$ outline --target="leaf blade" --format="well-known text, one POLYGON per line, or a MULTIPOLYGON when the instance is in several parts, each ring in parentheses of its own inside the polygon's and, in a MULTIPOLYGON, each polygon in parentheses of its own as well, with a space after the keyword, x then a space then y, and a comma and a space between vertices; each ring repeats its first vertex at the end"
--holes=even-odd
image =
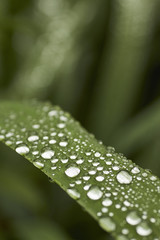
POLYGON ((5 143, 22 155, 45 173, 50 178, 54 181, 91 214, 99 223, 102 228, 109 232, 118 239, 122 234, 124 229, 128 229, 127 236, 129 239, 133 238, 146 239, 142 237, 147 236, 147 239, 152 239, 159 236, 160 218, 159 204, 160 200, 159 196, 160 180, 149 172, 144 170, 125 158, 122 154, 116 153, 112 147, 107 148, 84 129, 69 114, 64 112, 58 107, 53 107, 49 104, 36 103, 1 102, 0 107, 0 139, 5 143), (141 220, 134 225, 131 221, 127 221, 127 217, 131 212, 136 212, 136 217, 141 220))

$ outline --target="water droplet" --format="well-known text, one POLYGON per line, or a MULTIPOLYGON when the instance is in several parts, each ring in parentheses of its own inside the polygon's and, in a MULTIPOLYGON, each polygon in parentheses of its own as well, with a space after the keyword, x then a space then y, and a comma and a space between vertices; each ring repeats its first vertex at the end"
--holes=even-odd
POLYGON ((102 176, 97 176, 96 179, 98 182, 102 182, 104 179, 104 177, 102 176))
POLYGON ((100 191, 99 187, 95 186, 92 186, 89 190, 87 194, 88 197, 92 200, 97 200, 101 198, 103 194, 101 190, 100 191))
POLYGON ((44 165, 45 164, 41 162, 41 161, 37 159, 33 161, 34 166, 40 169, 43 169, 44 165))
POLYGON ((56 142, 56 140, 52 139, 49 141, 49 144, 55 144, 56 142))
POLYGON ((157 179, 157 177, 155 176, 151 176, 150 179, 152 181, 156 181, 157 179))
POLYGON ((20 145, 16 147, 16 152, 20 154, 21 155, 23 155, 29 153, 29 149, 27 145, 21 144, 20 145))
POLYGON ((50 161, 53 163, 57 163, 59 161, 57 160, 59 159, 55 158, 50 161))
POLYGON ((116 237, 116 240, 127 240, 129 239, 124 236, 124 235, 120 235, 116 237))
POLYGON ((136 225, 140 223, 141 222, 141 218, 139 217, 135 211, 130 212, 127 216, 126 219, 126 221, 131 225, 136 225))
POLYGON ((3 140, 5 138, 4 135, 0 135, 0 140, 3 140))
POLYGON ((112 200, 108 198, 106 198, 102 201, 102 205, 105 206, 111 206, 112 204, 112 200))
POLYGON ((104 217, 100 219, 99 222, 100 226, 105 230, 109 232, 111 232, 115 230, 116 229, 116 225, 115 224, 112 220, 112 219, 108 217, 104 217))
POLYGON ((66 125, 64 123, 60 123, 56 125, 58 126, 57 127, 61 129, 65 127, 66 125))
POLYGON ((84 159, 80 159, 75 162, 78 164, 82 164, 84 161, 84 159))
POLYGON ((67 193, 74 199, 76 199, 76 200, 80 198, 80 194, 77 190, 73 189, 67 189, 67 193))
POLYGON ((68 142, 62 141, 58 144, 62 147, 66 147, 68 144, 68 142))
POLYGON ((117 174, 117 177, 116 177, 119 183, 124 184, 130 184, 132 180, 132 176, 126 171, 123 170, 121 171, 117 174))
POLYGON ((76 165, 72 165, 70 166, 66 169, 65 173, 67 176, 73 178, 71 177, 76 177, 80 172, 80 170, 76 165))
POLYGON ((87 181, 90 179, 90 176, 83 176, 83 178, 86 182, 87 181))
POLYGON ((94 155, 96 156, 94 157, 100 157, 102 155, 98 152, 97 151, 94 155))
POLYGON ((32 127, 35 129, 39 129, 40 127, 40 125, 38 124, 34 124, 32 127))
POLYGON ((152 230, 151 230, 146 222, 143 222, 139 224, 136 228, 137 233, 141 236, 149 236, 152 232, 152 230))
POLYGON ((31 142, 33 142, 39 140, 39 136, 35 135, 32 135, 28 137, 28 141, 31 142))
POLYGON ((51 149, 49 148, 45 148, 43 149, 41 154, 42 158, 47 159, 51 159, 54 155, 54 151, 51 149))
POLYGON ((8 138, 13 136, 14 134, 11 132, 10 132, 6 134, 7 139, 8 138))
POLYGON ((55 110, 51 110, 48 114, 49 117, 52 117, 57 115, 57 111, 55 110))
POLYGON ((96 171, 94 170, 90 170, 88 173, 91 175, 95 175, 96 173, 96 171))
POLYGON ((140 171, 138 167, 135 167, 130 171, 134 174, 138 174, 140 171))
POLYGON ((116 171, 120 170, 119 169, 119 167, 117 166, 113 166, 112 169, 116 171))

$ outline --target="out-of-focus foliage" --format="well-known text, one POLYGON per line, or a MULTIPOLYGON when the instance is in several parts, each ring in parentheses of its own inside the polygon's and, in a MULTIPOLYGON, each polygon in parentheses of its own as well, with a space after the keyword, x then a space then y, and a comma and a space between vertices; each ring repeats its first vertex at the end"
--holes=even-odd
MULTIPOLYGON (((159 0, 124 0, 107 0, 84 0, 80 1, 66 0, 13 0, 0 0, 0 98, 28 99, 35 98, 48 100, 71 112, 86 128, 92 132, 107 145, 117 146, 117 151, 122 152, 145 168, 149 168, 154 173, 160 176, 159 146, 160 126, 159 120, 160 110, 159 106, 160 86, 160 17, 159 13, 160 5, 159 0)), ((4 147, 0 151, 0 160, 1 164, 0 173, 1 182, 0 189, 0 239, 22 239, 23 232, 28 231, 27 227, 18 228, 15 222, 21 221, 22 225, 31 220, 37 225, 41 226, 43 220, 48 227, 55 222, 71 239, 103 239, 104 233, 89 216, 88 216, 58 188, 50 184, 46 178, 15 154, 4 147), (78 216, 77 220, 72 218, 72 214, 78 216), (43 191, 38 187, 43 185, 43 191), (60 199, 59 203, 55 199, 60 199)))

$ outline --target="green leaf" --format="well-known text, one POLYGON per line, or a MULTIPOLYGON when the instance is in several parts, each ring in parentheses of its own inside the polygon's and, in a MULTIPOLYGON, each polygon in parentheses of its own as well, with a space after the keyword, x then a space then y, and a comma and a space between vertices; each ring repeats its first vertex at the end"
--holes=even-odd
POLYGON ((1 102, 0 107, 0 139, 18 153, 22 155, 42 171, 53 181, 57 183, 89 213, 97 220, 102 228, 110 233, 117 239, 143 239, 152 240, 160 239, 160 180, 149 172, 139 167, 130 160, 126 159, 123 155, 115 152, 114 148, 110 147, 106 147, 95 139, 93 135, 88 133, 84 128, 67 113, 63 111, 57 106, 53 107, 48 103, 44 104, 34 102, 30 103, 6 102, 1 102))

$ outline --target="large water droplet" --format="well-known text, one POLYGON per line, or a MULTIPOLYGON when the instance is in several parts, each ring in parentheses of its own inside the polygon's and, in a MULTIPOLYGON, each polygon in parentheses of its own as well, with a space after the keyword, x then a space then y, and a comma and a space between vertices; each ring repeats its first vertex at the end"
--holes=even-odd
POLYGON ((54 155, 54 151, 51 149, 49 148, 45 148, 43 149, 41 154, 42 158, 47 159, 51 159, 54 155))
POLYGON ((105 230, 109 232, 111 232, 115 230, 116 229, 116 225, 112 220, 112 219, 108 217, 104 217, 100 219, 99 222, 100 226, 105 230))
POLYGON ((80 194, 77 190, 73 189, 67 189, 67 193, 74 199, 79 199, 80 198, 80 194))
POLYGON ((92 186, 89 190, 87 194, 88 197, 92 200, 97 200, 101 198, 103 194, 101 190, 100 191, 99 187, 95 186, 92 186))
POLYGON ((67 176, 73 178, 71 177, 76 177, 80 172, 80 170, 76 165, 72 165, 70 166, 66 169, 65 173, 67 176))
POLYGON ((152 230, 151 230, 146 222, 143 222, 139 224, 136 228, 137 233, 141 236, 149 236, 152 232, 152 230))
POLYGON ((29 149, 27 145, 21 144, 20 145, 16 147, 16 152, 20 154, 21 155, 23 155, 29 153, 29 149))
POLYGON ((130 184, 132 180, 132 177, 127 171, 124 170, 120 171, 117 175, 117 177, 116 177, 119 183, 124 184, 130 184))
POLYGON ((126 219, 126 221, 131 225, 136 225, 140 223, 141 222, 141 218, 139 217, 135 211, 130 212, 127 216, 126 219))

